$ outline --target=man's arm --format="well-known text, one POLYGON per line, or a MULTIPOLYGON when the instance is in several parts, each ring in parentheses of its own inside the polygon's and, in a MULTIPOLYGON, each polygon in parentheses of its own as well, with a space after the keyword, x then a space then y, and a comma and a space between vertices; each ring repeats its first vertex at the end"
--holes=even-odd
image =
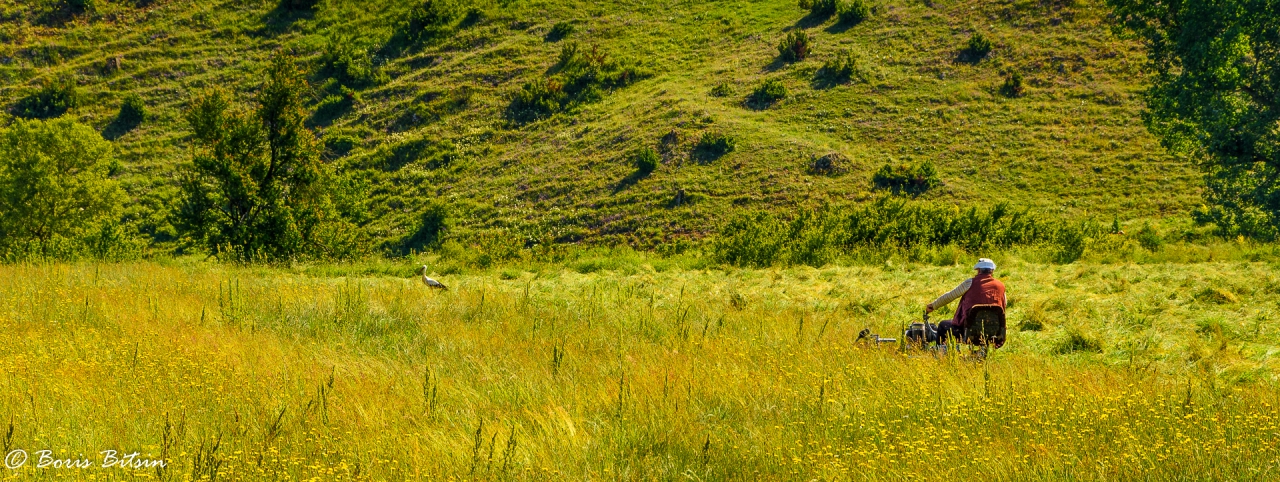
POLYGON ((958 299, 964 295, 972 285, 972 278, 966 280, 949 292, 944 294, 926 306, 926 310, 931 312, 935 309, 945 306, 958 299))

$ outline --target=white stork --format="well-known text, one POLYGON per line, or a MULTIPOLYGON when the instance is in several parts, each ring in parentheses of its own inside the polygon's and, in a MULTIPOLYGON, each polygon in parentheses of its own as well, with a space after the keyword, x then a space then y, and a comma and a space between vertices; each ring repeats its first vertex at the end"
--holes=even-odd
POLYGON ((432 278, 427 275, 428 269, 426 265, 421 266, 421 279, 424 284, 429 287, 435 289, 448 290, 447 286, 440 282, 432 278))

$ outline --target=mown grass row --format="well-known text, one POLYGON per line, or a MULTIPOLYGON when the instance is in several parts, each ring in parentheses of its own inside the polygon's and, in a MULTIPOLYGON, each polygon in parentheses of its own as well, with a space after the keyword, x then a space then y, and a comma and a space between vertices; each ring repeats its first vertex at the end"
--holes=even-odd
MULTIPOLYGON (((928 267, 640 272, 633 275, 582 275, 562 269, 520 273, 508 281, 485 276, 445 276, 453 291, 428 292, 412 278, 319 278, 284 270, 184 264, 6 266, 0 269, 0 327, 4 328, 0 409, 13 424, 12 447, 92 454, 104 448, 132 449, 172 461, 170 469, 143 473, 165 480, 474 478, 491 480, 642 479, 694 476, 705 479, 1000 480, 1271 480, 1280 461, 1276 385, 1267 375, 1244 381, 1221 378, 1219 372, 1254 351, 1255 342, 1274 345, 1277 335, 1270 320, 1248 339, 1226 338, 1225 348, 1201 347, 1194 362, 1182 355, 1201 335, 1182 326, 1196 316, 1264 315, 1271 268, 1246 263, 1155 267, 1056 266, 1007 262, 1003 272, 1011 289, 1013 320, 1034 309, 1052 314, 1042 331, 1018 332, 984 364, 912 355, 850 343, 864 325, 888 335, 961 269, 928 267), (1102 353, 1053 354, 1049 344, 1069 323, 1102 335, 1102 353), (1233 276, 1258 282, 1237 284, 1231 299, 1198 301, 1166 295, 1230 282, 1233 276), (1126 361, 1125 347, 1111 338, 1152 332, 1162 342, 1126 361), (1128 306, 1148 322, 1106 328, 1128 306), (1090 314, 1071 312, 1082 304, 1055 305, 1058 299, 1096 299, 1090 314)), ((14 476, 52 476, 27 467, 14 476)))

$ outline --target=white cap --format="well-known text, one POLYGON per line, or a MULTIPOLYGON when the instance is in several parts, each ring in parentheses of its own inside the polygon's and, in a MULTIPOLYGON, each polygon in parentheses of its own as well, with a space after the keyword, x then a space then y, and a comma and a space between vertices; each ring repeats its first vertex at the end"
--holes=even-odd
POLYGON ((974 269, 983 269, 996 270, 996 264, 991 259, 985 258, 980 258, 976 265, 975 264, 974 269))

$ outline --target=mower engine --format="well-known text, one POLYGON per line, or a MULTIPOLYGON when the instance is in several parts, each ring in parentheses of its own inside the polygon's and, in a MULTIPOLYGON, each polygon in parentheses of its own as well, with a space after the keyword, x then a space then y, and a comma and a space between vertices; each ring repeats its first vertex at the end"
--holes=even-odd
POLYGON ((936 343, 938 340, 937 327, 928 321, 929 315, 926 313, 922 322, 912 323, 905 329, 904 336, 904 340, 906 344, 916 348, 923 347, 929 343, 936 343))

